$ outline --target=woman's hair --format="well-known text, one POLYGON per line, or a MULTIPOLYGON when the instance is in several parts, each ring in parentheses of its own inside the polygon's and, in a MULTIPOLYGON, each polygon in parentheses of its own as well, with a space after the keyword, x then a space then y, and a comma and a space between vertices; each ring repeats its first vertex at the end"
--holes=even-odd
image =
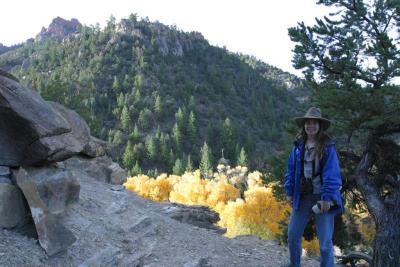
MULTIPOLYGON (((320 125, 319 130, 316 137, 317 144, 316 149, 316 155, 318 155, 318 159, 322 159, 322 153, 324 144, 326 140, 330 138, 324 131, 321 126, 321 124, 319 120, 318 119, 319 127, 320 125)), ((304 143, 307 139, 307 135, 305 131, 304 124, 300 130, 297 134, 296 136, 296 140, 304 140, 304 143)))

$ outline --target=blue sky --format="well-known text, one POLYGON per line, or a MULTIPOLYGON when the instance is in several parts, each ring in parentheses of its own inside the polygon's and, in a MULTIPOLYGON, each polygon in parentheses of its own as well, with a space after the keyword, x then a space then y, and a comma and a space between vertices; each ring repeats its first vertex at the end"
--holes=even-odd
POLYGON ((82 24, 91 25, 99 23, 102 27, 112 14, 118 20, 127 16, 132 13, 137 13, 139 17, 147 17, 152 21, 157 21, 169 25, 175 25, 183 31, 199 31, 213 45, 224 46, 231 51, 252 55, 269 64, 300 76, 300 72, 294 69, 291 65, 293 44, 288 37, 287 28, 295 25, 302 20, 307 24, 313 24, 316 18, 328 14, 328 9, 319 5, 313 0, 249 0, 245 1, 231 0, 204 0, 200 1, 182 0, 115 0, 111 1, 99 0, 95 1, 89 0, 36 0, 13 0, 2 3, 2 14, 0 18, 0 43, 10 45, 22 42, 29 38, 34 37, 43 27, 47 27, 53 18, 59 16, 66 19, 77 18, 82 24))

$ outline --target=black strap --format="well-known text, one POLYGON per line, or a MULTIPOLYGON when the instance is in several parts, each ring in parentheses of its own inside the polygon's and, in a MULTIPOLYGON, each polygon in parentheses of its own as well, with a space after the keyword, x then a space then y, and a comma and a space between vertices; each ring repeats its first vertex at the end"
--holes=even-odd
POLYGON ((302 144, 301 157, 301 174, 303 178, 304 176, 304 164, 305 148, 305 142, 306 144, 305 140, 302 144))

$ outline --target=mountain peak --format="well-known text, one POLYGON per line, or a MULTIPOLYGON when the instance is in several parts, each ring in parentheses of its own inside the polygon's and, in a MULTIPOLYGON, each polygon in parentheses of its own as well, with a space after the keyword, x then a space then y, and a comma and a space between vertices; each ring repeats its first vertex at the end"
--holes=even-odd
POLYGON ((59 17, 55 17, 52 21, 48 28, 43 27, 40 33, 36 36, 35 40, 38 41, 45 40, 43 39, 50 38, 62 39, 64 38, 68 35, 72 33, 77 31, 77 28, 82 25, 81 24, 77 19, 73 18, 71 20, 67 20, 63 18, 59 17))

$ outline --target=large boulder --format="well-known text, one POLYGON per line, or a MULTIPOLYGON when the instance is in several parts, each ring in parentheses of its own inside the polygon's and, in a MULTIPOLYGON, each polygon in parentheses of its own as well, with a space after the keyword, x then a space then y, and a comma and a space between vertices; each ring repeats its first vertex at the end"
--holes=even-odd
POLYGON ((87 150, 91 139, 89 129, 85 121, 79 117, 76 113, 58 104, 44 101, 37 92, 23 87, 11 76, 0 72, 0 147, 2 147, 2 152, 0 156, 0 165, 10 166, 33 165, 41 165, 52 162, 60 161, 87 150))
POLYGON ((21 226, 28 222, 28 215, 27 208, 24 201, 23 197, 19 188, 9 183, 4 183, 0 182, 0 228, 13 228, 21 226))
POLYGON ((26 170, 21 167, 15 174, 15 178, 24 195, 27 200, 32 216, 38 236, 40 244, 49 256, 56 254, 67 249, 76 239, 72 232, 63 226, 57 214, 64 212, 67 205, 78 201, 79 195, 79 183, 72 177, 66 174, 61 173, 56 170, 50 170, 46 168, 42 168, 26 170))
POLYGON ((44 167, 30 167, 20 168, 20 170, 15 173, 17 183, 21 188, 29 204, 29 199, 39 198, 49 212, 55 215, 63 214, 64 212, 70 204, 78 203, 79 199, 80 185, 78 179, 77 174, 71 171, 60 168, 57 166, 46 166, 44 167), (26 183, 24 188, 20 185, 21 181, 25 182, 22 178, 30 179, 26 183), (21 175, 26 173, 26 177, 21 175))
POLYGON ((62 162, 67 170, 82 172, 90 176, 99 181, 107 183, 116 184, 122 184, 126 179, 128 175, 127 171, 121 168, 118 163, 113 162, 110 158, 106 156, 93 158, 94 159, 78 155, 70 158, 62 162))

